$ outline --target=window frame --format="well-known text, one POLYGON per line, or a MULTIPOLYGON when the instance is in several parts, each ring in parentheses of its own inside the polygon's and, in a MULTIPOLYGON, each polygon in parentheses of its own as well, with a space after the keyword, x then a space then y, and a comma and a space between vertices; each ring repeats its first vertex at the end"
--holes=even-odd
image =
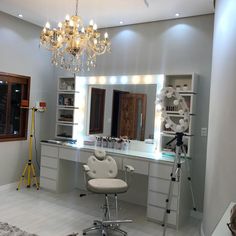
MULTIPOLYGON (((17 134, 0 134, 0 142, 13 141, 27 140, 28 122, 28 109, 24 109, 21 114, 20 117, 20 133, 16 135, 17 134)), ((17 82, 22 85, 27 85, 26 90, 28 91, 23 90, 23 92, 22 96, 24 96, 23 100, 28 100, 29 102, 30 93, 30 89, 31 77, 27 76, 9 73, 4 72, 0 72, 0 80, 5 81, 6 81, 11 84, 15 82, 17 82)), ((10 112, 9 108, 11 100, 11 88, 8 88, 7 97, 7 106, 6 117, 7 115, 6 122, 6 126, 8 126, 10 122, 10 112)))

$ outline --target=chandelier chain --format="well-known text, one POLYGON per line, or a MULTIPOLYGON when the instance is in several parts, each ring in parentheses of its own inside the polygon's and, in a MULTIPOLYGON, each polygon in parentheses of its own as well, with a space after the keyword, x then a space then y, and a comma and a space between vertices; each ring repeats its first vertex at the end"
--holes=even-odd
POLYGON ((76 6, 75 15, 78 16, 78 0, 76 0, 76 6))

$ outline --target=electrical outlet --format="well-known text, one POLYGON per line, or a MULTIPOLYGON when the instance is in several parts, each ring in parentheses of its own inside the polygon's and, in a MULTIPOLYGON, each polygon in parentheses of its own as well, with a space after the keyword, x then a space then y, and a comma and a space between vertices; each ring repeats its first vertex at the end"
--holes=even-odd
POLYGON ((201 135, 202 137, 206 137, 207 135, 207 128, 201 128, 201 135))

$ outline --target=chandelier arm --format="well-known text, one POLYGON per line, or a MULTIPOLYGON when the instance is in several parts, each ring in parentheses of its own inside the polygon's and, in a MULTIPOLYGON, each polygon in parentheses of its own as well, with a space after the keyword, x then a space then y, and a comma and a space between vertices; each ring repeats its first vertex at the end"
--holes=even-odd
POLYGON ((102 47, 103 48, 102 52, 101 49, 100 51, 98 47, 94 47, 94 46, 91 42, 90 40, 88 43, 90 49, 97 55, 101 55, 105 53, 107 49, 107 46, 103 43, 99 43, 102 47))

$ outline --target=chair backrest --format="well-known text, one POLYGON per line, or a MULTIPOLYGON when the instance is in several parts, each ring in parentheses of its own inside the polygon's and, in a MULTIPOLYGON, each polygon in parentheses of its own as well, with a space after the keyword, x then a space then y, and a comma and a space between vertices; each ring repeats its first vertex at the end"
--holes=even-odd
MULTIPOLYGON (((87 175, 91 178, 114 178, 117 176, 118 172, 118 170, 117 165, 114 159, 110 156, 106 156, 106 152, 102 158, 100 154, 99 158, 94 155, 89 157, 87 165, 89 166, 90 170, 87 175)), ((96 151, 95 154, 97 154, 96 151)))

